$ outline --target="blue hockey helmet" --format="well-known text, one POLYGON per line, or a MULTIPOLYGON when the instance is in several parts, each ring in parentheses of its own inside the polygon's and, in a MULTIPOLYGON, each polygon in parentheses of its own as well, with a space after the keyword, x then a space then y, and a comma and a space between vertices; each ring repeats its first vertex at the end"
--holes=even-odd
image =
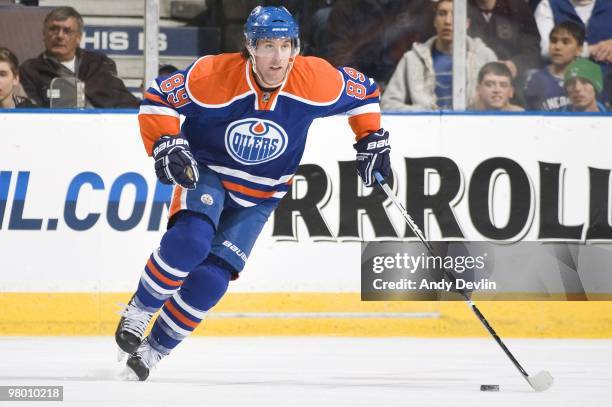
POLYGON ((258 40, 263 39, 287 38, 292 40, 292 52, 294 55, 298 53, 300 48, 299 33, 299 26, 289 11, 284 7, 269 7, 257 6, 250 14, 244 26, 244 32, 247 47, 252 54, 255 50, 258 40))

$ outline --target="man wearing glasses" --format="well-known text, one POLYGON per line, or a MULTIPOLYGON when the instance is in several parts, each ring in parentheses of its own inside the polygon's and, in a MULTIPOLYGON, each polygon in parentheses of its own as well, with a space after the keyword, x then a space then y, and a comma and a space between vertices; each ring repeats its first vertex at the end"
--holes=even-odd
MULTIPOLYGON (((114 108, 121 107, 138 107, 138 101, 127 89, 123 83, 118 77, 115 63, 109 58, 103 54, 81 49, 79 46, 83 32, 83 20, 80 14, 73 7, 60 7, 51 11, 44 20, 43 38, 45 47, 45 51, 36 58, 25 61, 20 68, 21 83, 29 97, 43 107, 61 106, 51 100, 58 100, 70 93, 68 89, 53 85, 55 78, 65 78, 65 83, 72 83, 75 89, 84 94, 84 106, 79 107, 114 108)), ((77 107, 63 104, 62 107, 77 107)))

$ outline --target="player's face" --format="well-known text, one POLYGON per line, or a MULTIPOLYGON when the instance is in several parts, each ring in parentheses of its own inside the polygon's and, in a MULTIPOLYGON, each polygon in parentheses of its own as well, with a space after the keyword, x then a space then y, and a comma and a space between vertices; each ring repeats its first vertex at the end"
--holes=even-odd
POLYGON ((451 42, 453 37, 453 5, 452 1, 442 1, 438 6, 435 14, 434 21, 434 27, 438 36, 442 41, 451 42))
POLYGON ((493 110, 500 110, 507 106, 513 95, 513 89, 511 81, 509 77, 494 74, 492 73, 487 73, 484 77, 481 83, 477 86, 477 90, 480 100, 486 109, 493 110))
POLYGON ((292 54, 292 43, 290 39, 265 39, 258 41, 254 56, 258 73, 259 73, 260 79, 264 81, 263 86, 275 86, 279 84, 283 81, 289 65, 292 54))
POLYGON ((566 30, 558 30, 550 35, 549 53, 550 55, 551 61, 554 65, 563 66, 569 64, 574 61, 576 57, 580 56, 583 47, 579 47, 575 38, 566 30))
POLYGON ((18 77, 13 72, 8 62, 0 61, 0 104, 8 98, 12 97, 15 86, 17 86, 19 82, 18 77))
POLYGON ((565 87, 568 96, 572 105, 579 111, 588 111, 594 109, 596 110, 596 94, 594 86, 588 81, 581 78, 575 77, 566 82, 565 87))
POLYGON ((50 21, 45 25, 44 34, 44 42, 47 53, 60 61, 69 61, 74 58, 76 51, 81 39, 82 34, 78 29, 78 24, 75 18, 71 17, 63 21, 57 20, 50 21))

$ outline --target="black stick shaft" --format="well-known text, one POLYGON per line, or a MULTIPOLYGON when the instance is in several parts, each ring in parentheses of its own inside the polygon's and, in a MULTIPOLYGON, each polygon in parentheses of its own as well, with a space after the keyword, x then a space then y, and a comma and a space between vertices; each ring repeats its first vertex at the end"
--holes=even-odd
MULTIPOLYGON (((465 299, 467 304, 472 310, 482 324, 508 357, 524 378, 527 379, 529 375, 514 356, 498 335, 482 313, 463 290, 457 290, 465 299)), ((419 239, 426 248, 431 256, 436 256, 433 246, 425 238, 422 232, 392 191, 378 172, 375 172, 374 175, 377 181, 387 195, 401 212, 408 225, 413 232, 419 239)), ((444 268, 445 275, 454 282, 456 278, 444 268)))

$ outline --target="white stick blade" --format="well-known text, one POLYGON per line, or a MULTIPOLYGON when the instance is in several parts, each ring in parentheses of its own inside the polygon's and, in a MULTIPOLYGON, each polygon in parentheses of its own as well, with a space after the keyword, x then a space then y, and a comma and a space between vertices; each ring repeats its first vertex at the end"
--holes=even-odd
POLYGON ((533 389, 538 392, 542 392, 546 390, 551 387, 554 381, 553 375, 546 371, 542 371, 535 375, 536 376, 531 376, 527 377, 527 380, 533 389))

